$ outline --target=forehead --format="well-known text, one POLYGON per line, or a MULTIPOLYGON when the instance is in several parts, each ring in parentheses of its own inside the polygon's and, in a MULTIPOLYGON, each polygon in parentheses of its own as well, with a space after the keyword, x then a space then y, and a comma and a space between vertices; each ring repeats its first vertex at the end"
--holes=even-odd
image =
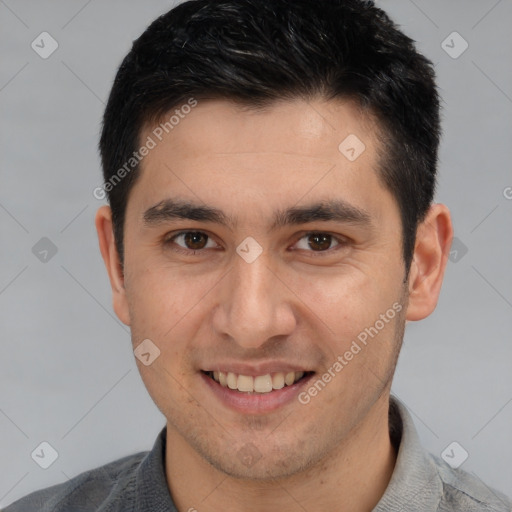
POLYGON ((256 206, 263 212, 266 204, 275 206, 285 201, 287 206, 297 204, 304 198, 308 203, 329 199, 350 199, 351 203, 369 212, 364 197, 370 195, 376 203, 376 195, 387 194, 377 176, 376 129, 372 117, 362 114, 351 102, 329 101, 289 101, 277 102, 261 109, 248 108, 223 100, 198 101, 194 108, 181 110, 179 106, 162 119, 161 123, 146 127, 141 135, 141 141, 152 139, 155 145, 141 163, 141 174, 134 187, 140 210, 149 208, 170 196, 178 196, 213 206, 229 201, 234 211, 256 206))
POLYGON ((276 101, 259 109, 225 100, 198 100, 195 107, 189 109, 186 103, 177 106, 158 123, 144 128, 143 134, 156 136, 158 144, 160 138, 167 139, 181 153, 192 157, 199 151, 212 154, 229 153, 277 153, 298 155, 313 158, 337 157, 339 150, 338 145, 349 135, 356 135, 370 150, 374 143, 377 127, 371 112, 362 112, 352 101, 330 100, 297 100, 276 101))

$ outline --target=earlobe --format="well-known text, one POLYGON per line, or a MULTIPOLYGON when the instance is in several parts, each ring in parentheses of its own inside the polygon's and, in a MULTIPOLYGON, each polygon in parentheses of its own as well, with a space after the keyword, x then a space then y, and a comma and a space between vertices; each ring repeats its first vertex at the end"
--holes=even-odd
POLYGON ((420 320, 430 315, 435 309, 439 296, 453 236, 453 229, 449 211, 445 205, 435 204, 430 207, 424 220, 418 227, 413 258, 409 275, 409 300, 406 319, 411 321, 420 320))
POLYGON ((130 325, 130 319, 125 287, 123 271, 115 242, 112 220, 112 215, 110 207, 106 206, 102 206, 98 210, 96 214, 95 222, 101 254, 106 267, 112 289, 113 299, 113 309, 120 320, 127 325, 130 325))

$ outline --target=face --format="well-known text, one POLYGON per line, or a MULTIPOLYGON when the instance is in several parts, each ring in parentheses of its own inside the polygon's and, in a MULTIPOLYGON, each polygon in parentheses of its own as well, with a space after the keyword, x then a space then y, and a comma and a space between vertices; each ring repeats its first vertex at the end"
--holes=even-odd
POLYGON ((160 142, 149 127, 140 140, 151 136, 157 144, 143 160, 141 174, 130 194, 126 210, 124 284, 115 302, 116 313, 131 327, 134 349, 147 338, 161 353, 149 366, 136 361, 149 393, 167 419, 169 432, 216 468, 232 476, 256 478, 288 476, 310 467, 337 449, 389 389, 403 332, 406 296, 400 218, 396 201, 378 179, 375 128, 349 102, 281 102, 259 111, 243 109, 225 101, 201 101, 160 142))

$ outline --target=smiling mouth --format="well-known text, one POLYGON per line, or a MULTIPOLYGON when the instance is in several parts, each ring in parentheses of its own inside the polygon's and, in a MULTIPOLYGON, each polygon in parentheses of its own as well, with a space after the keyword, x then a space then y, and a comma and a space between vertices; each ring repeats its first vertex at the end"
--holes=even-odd
POLYGON ((204 371, 202 372, 223 387, 244 393, 256 393, 263 394, 282 389, 287 386, 291 386, 315 372, 305 372, 301 371, 284 373, 280 372, 256 376, 254 377, 230 372, 214 371, 204 371))

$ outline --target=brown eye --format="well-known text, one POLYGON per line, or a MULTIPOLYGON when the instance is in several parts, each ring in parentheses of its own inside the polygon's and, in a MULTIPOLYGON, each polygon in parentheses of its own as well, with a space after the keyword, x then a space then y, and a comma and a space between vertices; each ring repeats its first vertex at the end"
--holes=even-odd
POLYGON ((312 250, 317 251, 324 251, 329 249, 331 245, 333 236, 328 234, 322 233, 316 233, 308 235, 308 245, 312 250))
POLYGON ((168 244, 172 244, 177 246, 176 250, 200 251, 201 250, 215 247, 217 245, 210 238, 208 235, 203 232, 195 231, 184 231, 173 236, 165 242, 168 244))
POLYGON ((187 248, 192 250, 196 250, 203 249, 206 245, 208 241, 208 237, 206 234, 199 232, 188 232, 184 234, 184 242, 187 248))
POLYGON ((339 249, 341 249, 346 246, 348 242, 344 237, 340 237, 324 232, 309 232, 302 236, 296 243, 294 247, 307 253, 311 256, 329 255, 339 249))

